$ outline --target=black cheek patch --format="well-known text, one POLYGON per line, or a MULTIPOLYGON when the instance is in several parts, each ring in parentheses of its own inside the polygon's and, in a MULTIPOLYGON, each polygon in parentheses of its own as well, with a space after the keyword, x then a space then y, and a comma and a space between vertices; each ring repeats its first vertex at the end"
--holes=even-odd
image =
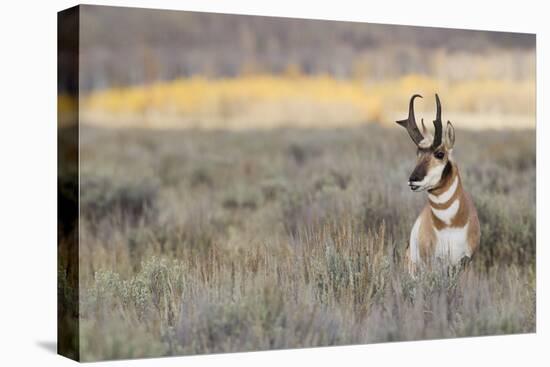
POLYGON ((452 173, 452 166, 450 162, 448 160, 447 162, 442 173, 441 181, 442 179, 442 181, 449 177, 452 173))

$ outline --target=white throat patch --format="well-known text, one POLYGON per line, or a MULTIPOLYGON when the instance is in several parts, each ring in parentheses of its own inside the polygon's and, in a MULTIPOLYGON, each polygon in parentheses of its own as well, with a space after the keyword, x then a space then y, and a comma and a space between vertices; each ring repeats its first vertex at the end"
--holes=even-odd
POLYGON ((430 200, 435 203, 440 204, 445 203, 451 199, 455 192, 457 188, 458 184, 458 175, 456 175, 454 180, 452 184, 447 191, 439 195, 428 194, 430 200))
POLYGON ((457 213, 460 206, 460 200, 456 199, 448 208, 439 210, 439 209, 430 208, 435 216, 448 225, 450 225, 451 222, 457 213))

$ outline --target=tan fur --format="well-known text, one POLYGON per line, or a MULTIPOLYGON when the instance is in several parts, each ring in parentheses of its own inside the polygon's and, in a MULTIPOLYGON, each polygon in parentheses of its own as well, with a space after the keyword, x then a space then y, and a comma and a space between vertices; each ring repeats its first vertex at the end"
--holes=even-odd
POLYGON ((429 261, 433 255, 435 247, 436 235, 434 229, 433 220, 433 216, 429 205, 426 205, 422 211, 420 215, 421 221, 419 232, 420 254, 421 259, 425 262, 429 262, 429 261))
MULTIPOLYGON (((458 169, 454 163, 452 163, 452 174, 435 189, 429 190, 432 195, 440 195, 446 192, 451 186, 455 178, 458 177, 458 182, 456 190, 449 200, 443 203, 436 203, 430 200, 428 202, 419 215, 420 224, 417 241, 418 241, 420 258, 424 265, 429 265, 434 257, 437 239, 436 230, 440 231, 446 228, 461 228, 468 224, 467 239, 467 243, 472 255, 479 246, 480 234, 480 228, 476 209, 469 194, 464 191, 458 169), (457 200, 459 200, 459 208, 449 224, 442 221, 433 213, 432 208, 440 210, 447 209, 457 200)), ((415 265, 410 263, 411 253, 410 255, 411 248, 409 247, 407 255, 409 269, 414 269, 415 265)))
POLYGON ((471 222, 468 232, 468 244, 471 252, 473 255, 479 246, 481 233, 480 231, 480 226, 476 209, 470 195, 467 193, 465 193, 466 202, 468 207, 469 216, 470 224, 471 222))

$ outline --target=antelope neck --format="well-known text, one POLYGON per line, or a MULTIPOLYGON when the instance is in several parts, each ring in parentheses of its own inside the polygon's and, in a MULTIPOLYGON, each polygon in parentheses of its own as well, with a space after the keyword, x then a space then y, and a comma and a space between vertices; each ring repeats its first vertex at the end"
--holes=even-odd
POLYGON ((430 200, 436 203, 441 203, 446 202, 452 197, 454 192, 460 184, 460 180, 457 167, 452 163, 448 161, 443 171, 441 180, 438 186, 428 191, 429 197, 430 200))
POLYGON ((438 220, 447 225, 451 225, 459 211, 463 197, 461 195, 462 189, 460 177, 457 168, 449 162, 450 168, 446 168, 447 174, 443 179, 441 185, 429 192, 428 197, 432 213, 438 220))

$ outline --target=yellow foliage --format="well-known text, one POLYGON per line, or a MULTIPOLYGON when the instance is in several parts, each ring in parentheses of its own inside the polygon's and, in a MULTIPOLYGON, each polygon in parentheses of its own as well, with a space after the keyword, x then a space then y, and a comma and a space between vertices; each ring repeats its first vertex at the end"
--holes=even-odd
MULTIPOLYGON (((504 115, 509 114, 534 116, 535 96, 535 84, 533 80, 482 80, 451 82, 420 75, 409 75, 396 79, 372 82, 358 80, 338 79, 328 75, 305 75, 295 68, 290 68, 284 75, 258 74, 243 75, 235 78, 221 78, 215 79, 199 76, 154 84, 111 89, 93 92, 82 99, 83 112, 90 120, 128 118, 151 120, 157 125, 159 121, 171 121, 182 126, 247 128, 252 127, 269 127, 285 125, 302 126, 336 126, 370 122, 386 124, 391 123, 397 115, 406 111, 408 100, 412 94, 419 93, 429 97, 437 92, 443 98, 446 111, 455 111, 463 114, 488 113, 504 115)), ((421 103, 417 109, 422 113, 427 107, 431 112, 433 103, 421 103)))

